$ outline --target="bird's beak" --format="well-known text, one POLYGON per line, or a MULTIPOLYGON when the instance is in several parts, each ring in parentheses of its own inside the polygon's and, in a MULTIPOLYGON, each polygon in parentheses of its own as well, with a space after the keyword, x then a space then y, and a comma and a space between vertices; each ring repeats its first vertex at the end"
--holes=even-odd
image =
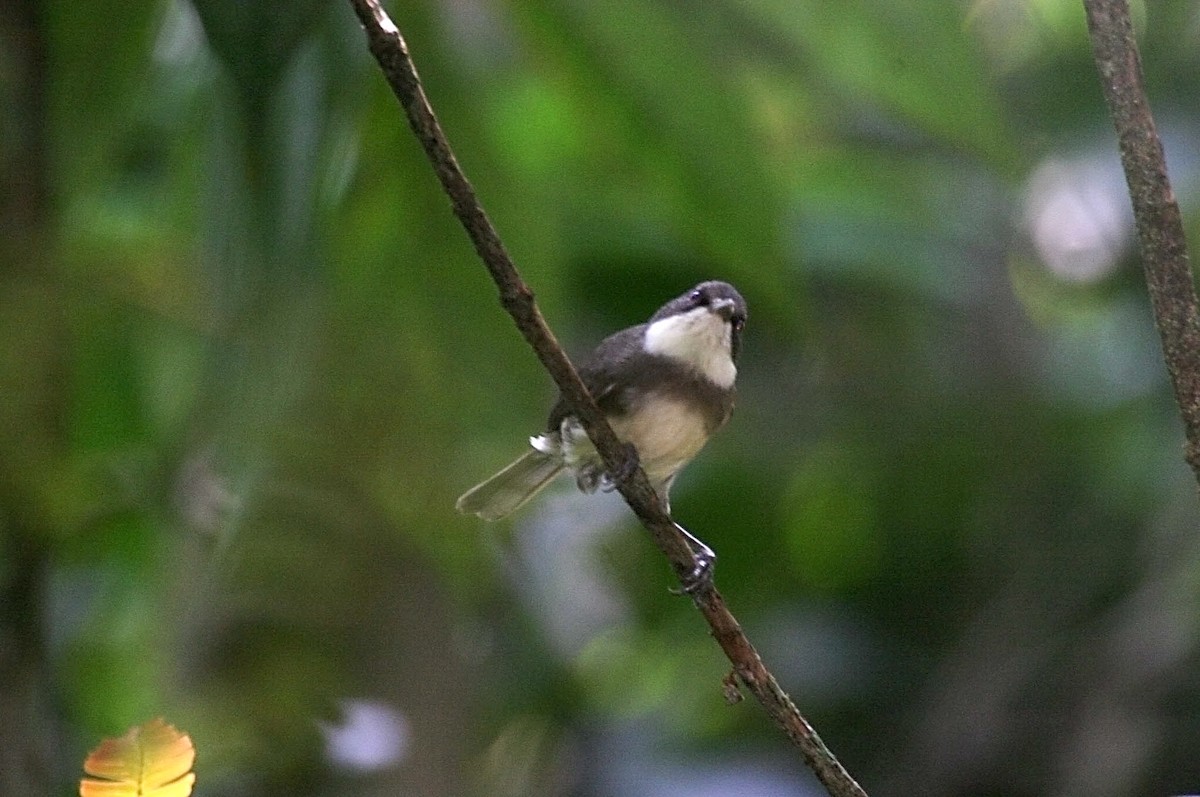
POLYGON ((734 300, 726 298, 714 300, 709 306, 709 310, 718 315, 726 321, 730 321, 735 311, 735 304, 734 300))

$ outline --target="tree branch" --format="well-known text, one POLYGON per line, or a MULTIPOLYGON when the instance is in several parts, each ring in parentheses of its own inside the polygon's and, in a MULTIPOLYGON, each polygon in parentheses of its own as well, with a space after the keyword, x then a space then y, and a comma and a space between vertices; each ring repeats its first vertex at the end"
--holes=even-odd
MULTIPOLYGON (((580 419, 610 472, 617 472, 626 457, 623 448, 540 313, 532 292, 522 279, 456 160, 426 97, 403 36, 376 0, 349 0, 366 31, 368 46, 403 108, 457 215, 499 290, 500 301, 580 419)), ((732 664, 734 672, 799 749, 803 757, 832 797, 866 797, 865 793, 840 764, 777 683, 715 588, 699 590, 691 597, 710 626, 713 635, 732 664)), ((632 477, 619 484, 619 491, 668 559, 681 582, 691 574, 694 564, 690 546, 665 511, 640 467, 632 477)))
POLYGON ((1179 207, 1168 179, 1163 150, 1145 94, 1140 58, 1133 32, 1126 0, 1084 0, 1094 57, 1116 132, 1141 248, 1143 267, 1156 324, 1186 435, 1185 457, 1200 483, 1200 317, 1179 207))

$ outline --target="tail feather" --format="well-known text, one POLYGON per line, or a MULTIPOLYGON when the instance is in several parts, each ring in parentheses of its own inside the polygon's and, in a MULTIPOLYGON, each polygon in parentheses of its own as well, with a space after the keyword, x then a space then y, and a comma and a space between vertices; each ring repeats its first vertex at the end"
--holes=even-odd
POLYGON ((548 485, 564 468, 561 457, 535 450, 531 450, 488 479, 464 493, 457 501, 456 508, 464 514, 474 514, 488 521, 500 519, 514 512, 548 485))

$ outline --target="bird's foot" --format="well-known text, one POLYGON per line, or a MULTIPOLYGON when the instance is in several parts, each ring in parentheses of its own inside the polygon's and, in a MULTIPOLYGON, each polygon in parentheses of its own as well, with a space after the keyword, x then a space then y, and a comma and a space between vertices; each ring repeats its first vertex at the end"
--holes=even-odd
POLYGON ((717 557, 714 550, 679 524, 675 523, 676 527, 685 538, 693 554, 693 568, 690 573, 681 576, 682 589, 671 590, 677 594, 693 595, 710 591, 714 586, 714 572, 717 557))
POLYGON ((634 475, 640 464, 637 448, 631 443, 623 443, 624 459, 618 467, 615 472, 605 473, 602 479, 602 491, 607 493, 616 490, 634 475))

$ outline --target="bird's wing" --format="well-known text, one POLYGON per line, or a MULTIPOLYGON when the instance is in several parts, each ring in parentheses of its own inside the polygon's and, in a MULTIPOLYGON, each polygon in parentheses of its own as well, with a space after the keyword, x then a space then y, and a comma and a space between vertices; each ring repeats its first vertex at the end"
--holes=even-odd
MULTIPOLYGON (((579 368, 580 377, 602 411, 610 415, 622 414, 626 409, 625 402, 627 390, 622 389, 630 383, 630 370, 643 353, 642 342, 646 325, 642 324, 619 331, 605 338, 579 368)), ((560 398, 550 414, 548 429, 557 430, 563 418, 571 412, 566 402, 560 398)))

